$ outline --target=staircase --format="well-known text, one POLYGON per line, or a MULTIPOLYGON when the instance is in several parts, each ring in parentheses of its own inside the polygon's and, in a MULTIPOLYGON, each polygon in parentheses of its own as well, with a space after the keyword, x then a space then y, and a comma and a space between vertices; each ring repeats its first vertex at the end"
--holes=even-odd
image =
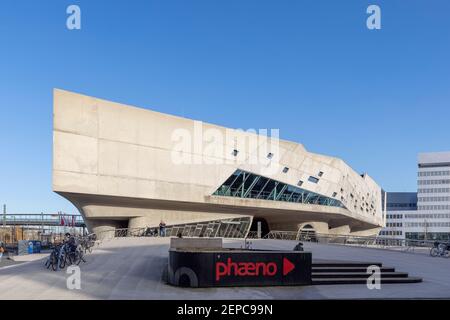
POLYGON ((381 275, 380 284, 391 284, 395 283, 399 284, 406 283, 415 283, 422 282, 422 278, 413 277, 409 277, 408 273, 402 272, 396 272, 394 267, 383 267, 382 263, 374 262, 354 262, 332 261, 313 261, 312 266, 312 285, 326 285, 349 284, 366 284, 368 277, 372 275, 367 273, 367 267, 374 265, 380 267, 381 275))

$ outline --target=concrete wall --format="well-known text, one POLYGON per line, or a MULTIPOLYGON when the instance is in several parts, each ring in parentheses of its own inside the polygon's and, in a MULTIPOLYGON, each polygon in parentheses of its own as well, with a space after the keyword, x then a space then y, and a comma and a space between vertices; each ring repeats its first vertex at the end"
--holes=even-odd
POLYGON ((106 221, 113 221, 106 225, 122 225, 126 222, 133 226, 159 223, 162 218, 167 224, 214 219, 232 214, 264 216, 272 226, 285 227, 316 219, 328 223, 332 229, 346 224, 356 231, 383 225, 380 187, 367 175, 360 176, 340 159, 311 153, 300 144, 282 140, 276 146, 257 134, 244 132, 120 104, 61 90, 54 90, 54 123, 53 186, 54 190, 74 203, 86 219, 88 225, 99 227, 106 221), (210 196, 237 168, 265 176, 295 186, 299 180, 305 181, 302 188, 330 197, 334 196, 345 205, 346 209, 250 199, 238 199, 210 196), (175 152, 183 140, 179 136, 186 133, 194 138, 200 136, 201 146, 196 145, 193 140, 191 150, 175 152), (309 175, 317 177, 319 172, 324 172, 318 184, 308 182, 309 175), (267 152, 274 152, 274 160, 267 159, 267 152), (237 157, 232 156, 234 148, 240 150, 237 157), (285 166, 290 168, 286 174, 281 171, 285 166), (229 136, 231 131, 232 136, 229 140, 219 138, 229 136), (247 141, 245 146, 239 145, 239 141, 247 141), (177 163, 183 158, 185 163, 177 163))

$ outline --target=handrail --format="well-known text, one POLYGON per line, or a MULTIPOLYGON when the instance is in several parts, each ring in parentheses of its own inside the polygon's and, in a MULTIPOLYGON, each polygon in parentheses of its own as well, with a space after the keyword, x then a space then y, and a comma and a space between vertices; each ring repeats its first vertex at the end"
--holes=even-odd
POLYGON ((373 247, 379 247, 389 249, 394 249, 408 251, 414 251, 415 248, 430 248, 434 246, 436 242, 441 242, 443 241, 425 240, 399 239, 392 239, 384 237, 376 236, 339 235, 315 233, 312 229, 311 231, 305 230, 301 230, 298 232, 272 230, 262 238, 264 239, 287 240, 292 240, 308 242, 314 242, 332 244, 336 244, 352 246, 373 247))
MULTIPOLYGON (((330 244, 378 248, 391 249, 414 252, 416 248, 429 248, 433 247, 435 243, 440 241, 422 240, 398 239, 392 239, 376 236, 339 235, 315 233, 314 231, 300 230, 302 231, 292 231, 272 230, 261 239, 284 240, 290 240, 308 242, 313 242, 330 244)), ((147 234, 148 227, 141 227, 139 228, 126 228, 106 230, 96 233, 97 240, 106 240, 123 237, 135 237, 156 236, 147 234)), ((257 231, 249 231, 245 239, 257 239, 257 231)), ((169 231, 162 236, 157 231, 156 237, 171 237, 169 231)), ((170 225, 165 230, 171 229, 170 225)), ((152 228, 157 230, 159 228, 152 228)))

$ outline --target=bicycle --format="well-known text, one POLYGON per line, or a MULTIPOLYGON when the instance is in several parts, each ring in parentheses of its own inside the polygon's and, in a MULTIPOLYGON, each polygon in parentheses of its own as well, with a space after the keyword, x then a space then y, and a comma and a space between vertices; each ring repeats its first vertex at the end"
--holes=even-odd
POLYGON ((53 249, 46 262, 45 265, 47 268, 48 269, 51 267, 53 271, 57 271, 58 267, 58 264, 60 253, 61 248, 62 250, 62 246, 55 246, 53 249))
MULTIPOLYGON (((59 267, 59 269, 64 269, 68 265, 74 265, 72 264, 80 265, 81 261, 86 262, 84 258, 84 253, 85 248, 80 244, 75 247, 65 240, 63 243, 55 246, 54 247, 45 264, 48 269, 52 268, 53 271, 57 271, 59 267)), ((88 246, 92 246, 89 243, 88 246)))
POLYGON ((450 256, 450 245, 448 244, 443 243, 435 242, 433 246, 430 250, 430 254, 432 257, 436 257, 438 256, 446 258, 449 258, 450 256))

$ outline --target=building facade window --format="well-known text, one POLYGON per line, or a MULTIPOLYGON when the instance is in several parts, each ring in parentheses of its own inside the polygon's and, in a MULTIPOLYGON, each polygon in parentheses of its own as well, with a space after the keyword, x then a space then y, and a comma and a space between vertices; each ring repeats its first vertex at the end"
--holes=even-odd
POLYGON ((315 177, 311 176, 308 178, 308 181, 316 184, 319 182, 319 179, 315 177))
POLYGON ((290 185, 265 177, 241 170, 237 170, 234 174, 227 179, 213 194, 217 196, 226 196, 244 198, 248 198, 264 200, 280 201, 329 206, 346 208, 340 201, 311 191, 290 185))
POLYGON ((436 180, 420 180, 418 181, 418 185, 431 185, 446 184, 450 184, 450 179, 440 179, 436 180))

